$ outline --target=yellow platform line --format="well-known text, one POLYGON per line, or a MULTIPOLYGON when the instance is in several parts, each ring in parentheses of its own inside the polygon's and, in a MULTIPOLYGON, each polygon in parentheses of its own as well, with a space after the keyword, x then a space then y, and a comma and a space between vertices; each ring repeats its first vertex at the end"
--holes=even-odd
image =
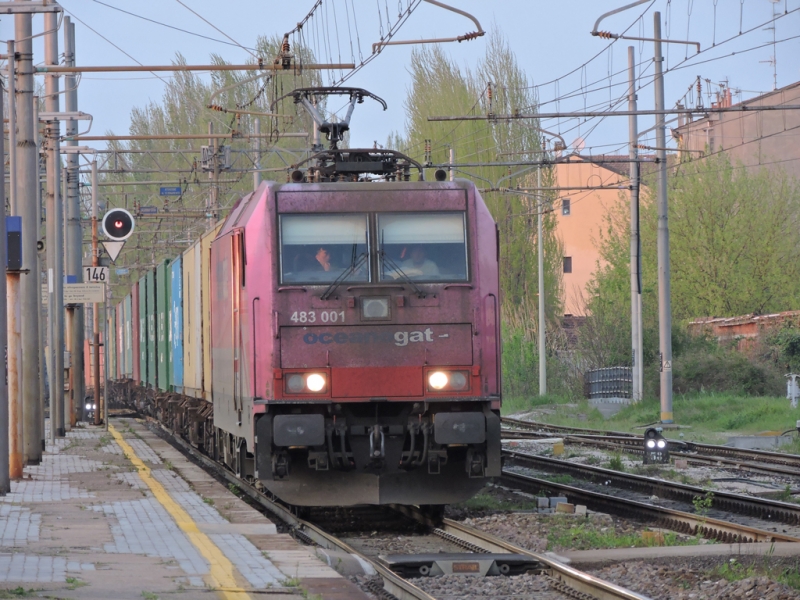
POLYGON ((233 564, 228 560, 216 544, 204 533, 200 531, 197 525, 187 512, 176 502, 159 482, 152 477, 151 470, 136 454, 133 449, 113 426, 109 425, 108 430, 131 462, 137 469, 140 477, 147 485, 155 497, 174 519, 177 524, 210 565, 210 571, 206 579, 207 583, 213 588, 220 593, 225 600, 249 600, 250 596, 236 583, 233 564))

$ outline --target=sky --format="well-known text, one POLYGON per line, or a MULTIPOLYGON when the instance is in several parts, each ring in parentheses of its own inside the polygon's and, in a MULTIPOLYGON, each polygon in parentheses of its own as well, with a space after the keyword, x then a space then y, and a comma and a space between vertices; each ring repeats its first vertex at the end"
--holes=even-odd
MULTIPOLYGON (((778 87, 800 81, 800 0, 654 0, 606 18, 599 29, 641 37, 653 36, 653 12, 661 11, 663 37, 700 42, 701 53, 696 56, 694 46, 665 43, 666 106, 675 106, 700 76, 703 81, 704 105, 714 100, 704 93, 727 80, 737 101, 774 89, 773 59, 775 55, 778 87)), ((497 30, 505 36, 535 91, 543 111, 565 112, 592 109, 625 108, 627 45, 635 48, 640 76, 639 108, 652 108, 653 43, 621 40, 614 42, 589 35, 599 15, 626 5, 629 0, 451 0, 451 5, 472 15, 486 31, 497 30)), ((77 61, 82 65, 134 65, 167 65, 180 53, 191 64, 207 64, 213 52, 233 63, 244 63, 251 55, 232 41, 252 49, 259 35, 280 35, 293 29, 315 4, 315 0, 297 0, 288 3, 265 0, 138 0, 62 0, 62 4, 76 24, 77 61), (137 17, 142 17, 196 34, 185 33, 137 17)), ((420 0, 324 0, 304 33, 321 36, 326 50, 318 61, 349 62, 352 56, 367 58, 372 45, 397 19, 399 8, 417 6, 392 39, 411 40, 458 36, 476 29, 474 23, 465 17, 420 0)), ((411 45, 388 47, 344 84, 364 88, 385 99, 390 107, 384 113, 374 101, 358 105, 351 122, 351 147, 383 143, 391 132, 404 130, 405 115, 404 100, 408 92, 411 45)), ((79 109, 94 116, 92 134, 129 132, 131 109, 161 100, 165 82, 149 73, 85 74, 79 86, 79 109)), ((581 122, 566 119, 542 121, 543 128, 560 133, 572 149, 583 139, 584 153, 627 152, 627 118, 614 117, 581 122)), ((463 68, 474 68, 486 50, 486 37, 466 42, 444 44, 445 51, 463 68)), ((0 41, 13 37, 13 17, 0 17, 0 41)), ((39 37, 34 43, 35 62, 41 63, 43 46, 39 37)), ((640 132, 654 125, 653 117, 640 117, 640 132)), ((34 33, 42 31, 42 17, 34 17, 34 33)), ((60 34, 58 50, 63 51, 63 38, 60 34)), ((641 139, 652 143, 651 133, 641 139)))

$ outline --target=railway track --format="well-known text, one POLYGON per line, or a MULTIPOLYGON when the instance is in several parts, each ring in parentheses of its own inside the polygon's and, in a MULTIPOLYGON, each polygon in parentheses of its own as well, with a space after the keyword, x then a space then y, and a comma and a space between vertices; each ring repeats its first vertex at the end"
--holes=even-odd
MULTIPOLYGON (((537 569, 550 578, 553 588, 570 598, 608 600, 648 600, 644 596, 563 564, 546 556, 530 552, 486 533, 446 518, 440 523, 432 523, 430 516, 414 507, 392 507, 397 511, 431 528, 431 533, 450 543, 477 554, 499 553, 521 555, 539 564, 537 569)), ((206 468, 236 486, 254 502, 286 524, 295 536, 310 544, 315 544, 323 548, 348 553, 370 565, 383 581, 383 589, 370 590, 380 596, 402 600, 437 600, 412 583, 392 571, 383 560, 368 556, 360 552, 344 541, 315 524, 300 518, 289 508, 269 498, 262 492, 241 479, 156 421, 148 419, 158 432, 206 468)))
MULTIPOLYGON (((800 455, 758 450, 741 449, 725 446, 667 439, 669 452, 681 457, 698 461, 711 461, 739 465, 744 469, 758 470, 795 476, 800 476, 800 455), (775 470, 779 466, 789 468, 775 470)), ((642 452, 643 436, 626 432, 596 430, 552 425, 504 417, 500 420, 502 424, 516 429, 517 431, 503 430, 503 436, 525 439, 525 432, 566 436, 571 442, 580 443, 603 442, 612 443, 630 452, 642 452)))
MULTIPOLYGON (((569 474, 579 478, 641 493, 691 504, 695 498, 705 498, 707 490, 694 486, 620 472, 609 469, 511 451, 503 451, 504 457, 515 465, 562 474, 569 474)), ((606 512, 622 513, 612 507, 614 503, 631 506, 631 510, 640 511, 643 516, 669 521, 679 517, 678 531, 695 533, 710 523, 710 519, 691 514, 588 491, 571 486, 563 486, 535 478, 527 478, 504 468, 502 478, 529 486, 535 483, 538 489, 550 489, 565 492, 574 497, 580 497, 581 501, 606 512)), ((711 507, 729 512, 795 526, 800 524, 800 505, 726 492, 714 491, 711 497, 711 507)), ((717 520, 714 526, 719 533, 711 529, 707 535, 721 541, 785 541, 800 542, 800 538, 793 537, 717 520)))

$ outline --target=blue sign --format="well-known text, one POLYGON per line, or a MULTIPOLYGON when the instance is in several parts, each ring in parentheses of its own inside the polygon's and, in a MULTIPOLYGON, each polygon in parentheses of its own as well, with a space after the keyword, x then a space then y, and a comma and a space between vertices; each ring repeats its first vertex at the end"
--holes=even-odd
POLYGON ((160 187, 160 196, 180 196, 182 193, 181 186, 170 186, 168 187, 160 187))
POLYGON ((154 206, 140 206, 139 209, 139 213, 142 214, 157 214, 158 212, 158 207, 154 206))
POLYGON ((115 271, 116 275, 128 275, 129 273, 129 269, 127 268, 116 268, 115 271))

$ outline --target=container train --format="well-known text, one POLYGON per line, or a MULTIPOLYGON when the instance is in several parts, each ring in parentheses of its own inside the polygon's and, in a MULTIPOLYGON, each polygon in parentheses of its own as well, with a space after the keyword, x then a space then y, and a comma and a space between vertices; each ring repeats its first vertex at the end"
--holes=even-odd
POLYGON ((315 156, 316 166, 294 170, 288 183, 265 182, 237 202, 227 217, 180 255, 147 272, 109 314, 109 370, 116 399, 126 398, 243 478, 257 483, 279 498, 296 506, 376 504, 441 505, 466 500, 500 472, 500 321, 497 228, 475 185, 468 181, 410 181, 409 171, 418 163, 398 153, 379 150, 340 150, 334 147, 315 156))

